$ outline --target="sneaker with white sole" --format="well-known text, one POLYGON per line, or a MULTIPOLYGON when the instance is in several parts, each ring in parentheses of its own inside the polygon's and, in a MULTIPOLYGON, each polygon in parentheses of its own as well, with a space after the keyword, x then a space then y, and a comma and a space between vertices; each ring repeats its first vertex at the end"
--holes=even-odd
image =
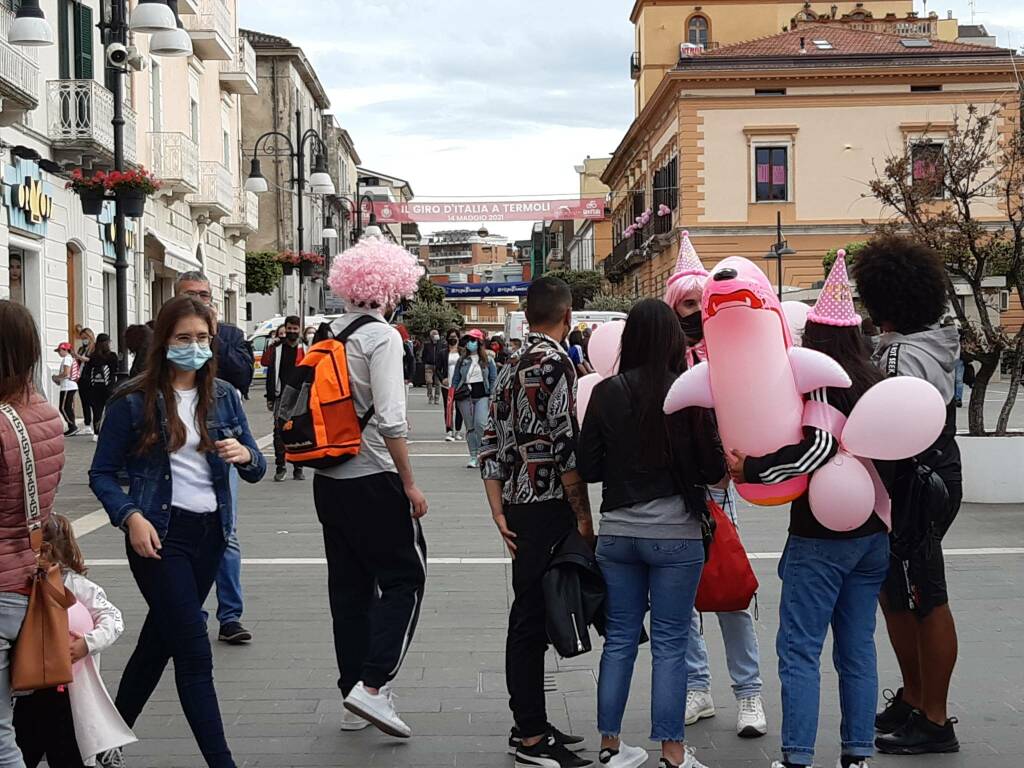
POLYGON ((599 755, 599 764, 608 768, 638 768, 646 763, 649 757, 648 753, 644 748, 630 746, 621 741, 618 750, 607 748, 601 749, 599 755))
POLYGON ((368 721, 384 733, 399 738, 410 738, 412 729, 400 718, 395 709, 393 697, 390 688, 386 687, 381 689, 376 695, 370 693, 360 681, 345 699, 344 708, 368 721))
POLYGON ((521 744, 517 749, 515 756, 515 768, 585 768, 593 764, 591 760, 581 757, 567 749, 564 745, 560 744, 553 734, 549 734, 536 744, 529 746, 521 744))
MULTIPOLYGON (((584 743, 586 738, 579 736, 565 733, 561 731, 552 724, 547 723, 548 733, 554 736, 556 742, 575 752, 583 751, 585 748, 584 743)), ((508 754, 515 755, 522 742, 521 733, 517 727, 513 726, 510 733, 508 741, 508 754)))
POLYGON ((689 746, 685 746, 685 755, 683 763, 677 766, 673 764, 664 756, 659 759, 659 768, 709 768, 696 759, 694 747, 689 746))
POLYGON ((445 442, 453 442, 456 440, 455 436, 453 432, 450 431, 446 433, 445 438, 444 437, 445 442))
POLYGON ((84 426, 79 429, 79 434, 87 436, 91 436, 95 433, 93 429, 89 424, 84 426))
POLYGON ((474 469, 479 467, 478 458, 471 458, 467 463, 466 467, 470 469, 474 469))
POLYGON ((357 731, 365 729, 371 725, 369 721, 343 708, 340 726, 341 731, 357 731))
POLYGON ((762 700, 760 695, 738 699, 737 734, 742 738, 757 738, 767 734, 767 722, 762 700))
POLYGON ((687 693, 685 715, 685 725, 691 726, 703 719, 714 717, 716 712, 714 702, 710 692, 702 690, 688 690, 687 693))

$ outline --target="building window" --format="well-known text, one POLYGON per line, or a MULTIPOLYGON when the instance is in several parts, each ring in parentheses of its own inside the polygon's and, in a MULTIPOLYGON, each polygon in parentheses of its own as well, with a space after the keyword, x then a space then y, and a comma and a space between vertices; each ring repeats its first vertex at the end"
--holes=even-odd
POLYGON ((58 12, 59 75, 61 79, 93 79, 93 35, 94 25, 92 8, 81 3, 70 0, 59 0, 57 8, 58 12))
POLYGON ((789 147, 755 147, 755 202, 785 202, 789 200, 789 166, 788 161, 789 147))
POLYGON ((787 92, 785 88, 773 88, 769 89, 755 89, 755 96, 785 96, 787 92))
POLYGON ((223 130, 222 135, 222 141, 223 165, 227 168, 231 169, 231 145, 230 134, 228 130, 223 130))
POLYGON ((914 144, 911 148, 911 169, 913 185, 925 195, 933 197, 942 197, 944 193, 944 148, 942 143, 936 142, 922 142, 914 144))
POLYGON ((200 140, 200 115, 199 104, 196 99, 191 99, 190 106, 191 139, 198 145, 200 140))
POLYGON ((687 40, 689 44, 707 47, 709 40, 709 22, 705 17, 698 15, 693 17, 688 21, 687 36, 687 40))

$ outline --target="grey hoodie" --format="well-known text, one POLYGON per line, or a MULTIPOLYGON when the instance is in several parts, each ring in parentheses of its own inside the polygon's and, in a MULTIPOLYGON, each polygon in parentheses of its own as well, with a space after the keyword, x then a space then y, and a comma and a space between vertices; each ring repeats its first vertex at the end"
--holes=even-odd
POLYGON ((934 325, 922 331, 905 335, 895 332, 886 333, 881 336, 875 358, 883 372, 887 376, 911 376, 924 379, 937 388, 947 404, 952 401, 954 393, 954 366, 960 355, 959 332, 955 326, 942 326, 934 325), (889 351, 894 344, 899 344, 896 350, 889 351))

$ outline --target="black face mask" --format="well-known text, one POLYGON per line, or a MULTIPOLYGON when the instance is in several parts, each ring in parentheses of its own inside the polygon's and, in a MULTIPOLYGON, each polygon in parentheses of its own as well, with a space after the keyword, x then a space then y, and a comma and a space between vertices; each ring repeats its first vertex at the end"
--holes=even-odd
POLYGON ((679 324, 688 342, 693 343, 703 340, 702 316, 702 312, 695 312, 687 316, 679 318, 679 324))
POLYGON ((286 332, 285 337, 286 341, 292 342, 296 341, 299 337, 299 332, 286 332))
POLYGON ((458 339, 453 338, 449 338, 451 339, 448 339, 448 345, 451 347, 456 347, 458 343, 458 339))

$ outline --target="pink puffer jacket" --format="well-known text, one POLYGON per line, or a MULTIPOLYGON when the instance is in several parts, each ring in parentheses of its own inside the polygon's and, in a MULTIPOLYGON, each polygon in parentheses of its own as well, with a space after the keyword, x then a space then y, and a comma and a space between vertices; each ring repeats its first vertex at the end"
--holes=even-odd
MULTIPOLYGON (((32 575, 35 567, 35 556, 31 548, 27 529, 21 459, 18 439, 8 419, 0 414, 0 592, 15 592, 28 595, 32 575)), ((14 406, 27 428, 32 442, 43 522, 50 516, 64 463, 64 427, 58 412, 40 395, 33 393, 27 403, 14 406)))

